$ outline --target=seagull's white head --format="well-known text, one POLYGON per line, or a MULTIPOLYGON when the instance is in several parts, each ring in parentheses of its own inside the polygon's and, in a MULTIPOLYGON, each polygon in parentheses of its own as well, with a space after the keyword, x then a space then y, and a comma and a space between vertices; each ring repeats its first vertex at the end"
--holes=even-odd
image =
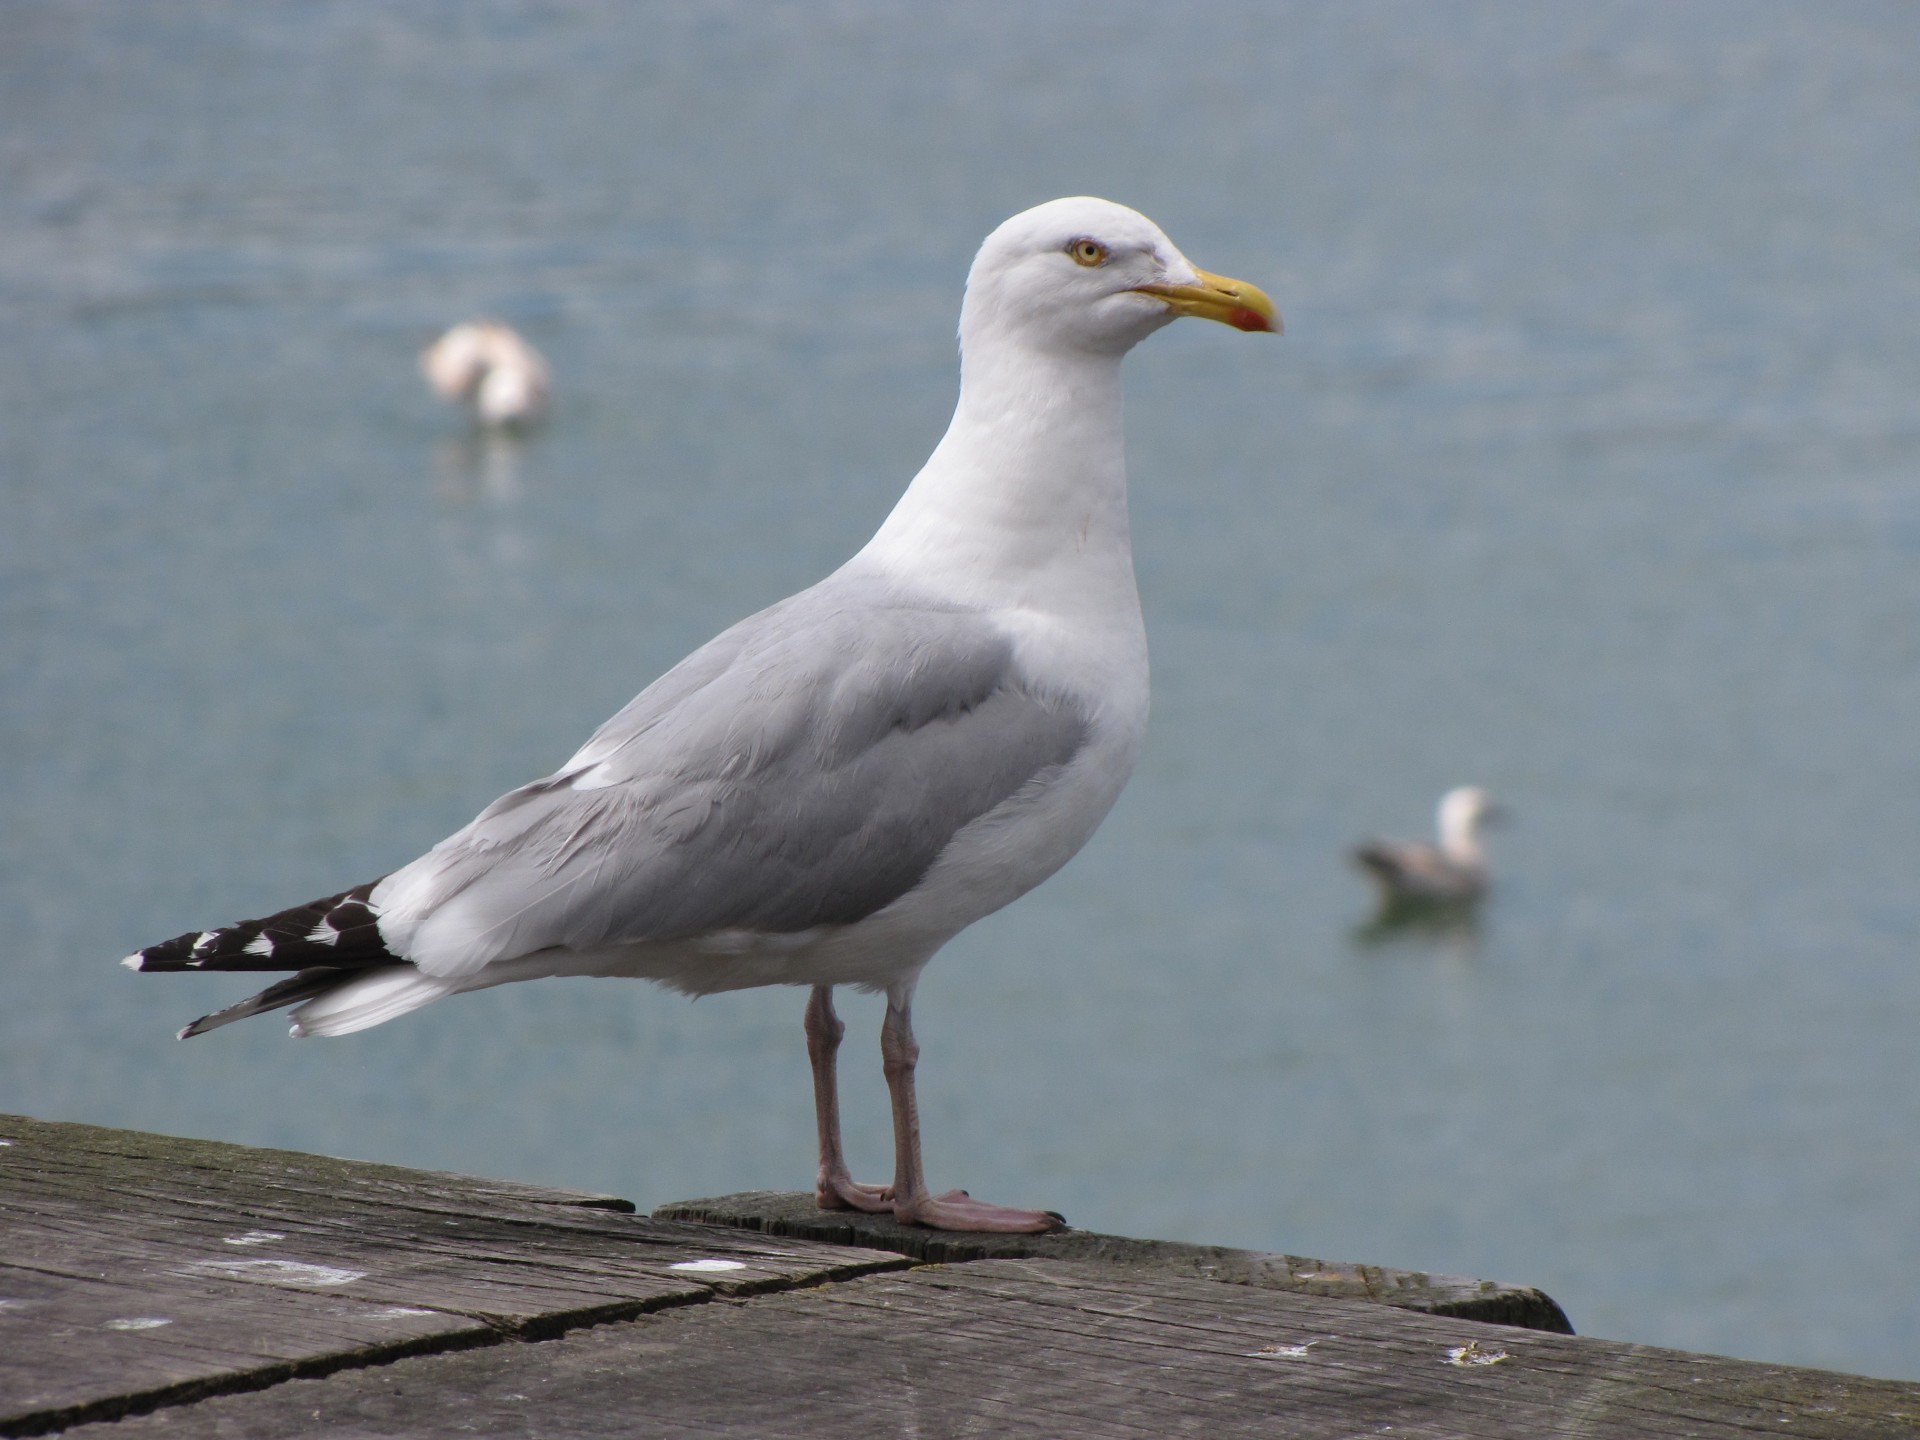
POLYGON ((1050 201, 1011 217, 986 237, 971 267, 961 321, 963 347, 1010 339, 1043 351, 1118 355, 1182 314, 1214 319, 1243 330, 1279 332, 1281 325, 1272 303, 1256 286, 1196 269, 1153 221, 1125 206, 1090 196, 1050 201))
POLYGON ((1449 790, 1439 801, 1437 819, 1443 850, 1474 845, 1481 826, 1504 816, 1504 810, 1484 788, 1469 785, 1449 790))

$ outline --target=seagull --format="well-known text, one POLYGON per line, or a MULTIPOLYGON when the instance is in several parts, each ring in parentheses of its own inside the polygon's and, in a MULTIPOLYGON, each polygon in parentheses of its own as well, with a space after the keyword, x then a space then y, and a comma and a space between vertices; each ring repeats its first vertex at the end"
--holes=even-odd
POLYGON ((1390 840, 1371 841, 1355 848, 1352 856, 1378 886, 1382 908, 1428 905, 1459 905, 1474 902, 1484 894, 1490 882, 1486 858, 1478 836, 1482 825, 1504 813, 1490 795, 1479 786, 1462 786, 1446 792, 1437 806, 1438 845, 1390 840))
POLYGON ((515 331, 497 320, 480 319, 453 326, 419 356, 421 368, 431 387, 447 400, 468 403, 476 420, 488 428, 526 427, 539 423, 547 411, 550 373, 541 355, 515 331))
POLYGON ((258 994, 187 1025, 181 1039, 289 1004, 294 1036, 342 1035, 382 1023, 452 994, 549 976, 639 977, 694 995, 773 984, 811 987, 803 1021, 817 1104, 819 1206, 873 1212, 937 1229, 1041 1232, 1064 1225, 1056 1213, 986 1204, 959 1190, 934 1194, 923 1179, 910 1005, 921 968, 956 933, 1041 883, 1082 847, 1113 805, 1138 758, 1149 708, 1147 649, 1132 564, 1124 459, 1121 359, 1138 342, 1182 315, 1213 319, 1250 333, 1281 330, 1272 302, 1254 286, 1196 269, 1154 222, 1113 202, 1078 196, 1042 204, 999 225, 973 260, 961 312, 961 391, 949 430, 870 542, 828 578, 727 629, 645 689, 553 774, 509 792, 423 856, 378 879, 259 920, 186 934, 126 957, 135 971, 293 971, 258 994), (892 1185, 854 1182, 842 1153, 835 1060, 844 1029, 832 1001, 840 984, 886 994, 881 1046, 896 1145, 892 1185))

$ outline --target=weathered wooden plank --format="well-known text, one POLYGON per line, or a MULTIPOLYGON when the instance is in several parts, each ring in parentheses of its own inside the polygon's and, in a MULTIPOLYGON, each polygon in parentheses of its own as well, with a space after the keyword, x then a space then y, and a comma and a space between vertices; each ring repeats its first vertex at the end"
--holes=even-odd
POLYGON ((640 1218, 599 1197, 233 1146, 0 1117, 0 1347, 0 1435, 39 1433, 79 1420, 426 1351, 550 1335, 663 1307, 903 1266, 897 1255, 640 1218))
POLYGON ((616 1197, 293 1152, 0 1114, 0 1139, 36 1144, 32 1184, 91 1195, 99 1190, 139 1197, 153 1184, 169 1197, 191 1197, 205 1182, 213 1199, 223 1199, 240 1181, 251 1181, 258 1190, 283 1193, 329 1210, 384 1202, 421 1208, 449 1205, 464 1212, 478 1199, 634 1213, 632 1202, 616 1197))
POLYGON ((413 1359, 127 1420, 112 1429, 70 1431, 75 1440, 142 1440, 167 1434, 221 1437, 393 1436, 704 1437, 1097 1436, 1128 1437, 1282 1435, 1308 1440, 1376 1433, 1416 1437, 1751 1440, 1759 1434, 1825 1440, 1891 1440, 1920 1433, 1920 1386, 1777 1368, 1422 1314, 1398 1308, 1075 1261, 985 1261, 863 1277, 840 1284, 656 1314, 538 1344, 413 1359))
POLYGON ((55 1274, 9 1264, 0 1267, 0 1346, 0 1434, 35 1434, 84 1415, 119 1413, 123 1406, 218 1393, 224 1379, 259 1385, 310 1371, 310 1362, 368 1363, 499 1339, 498 1332, 479 1319, 418 1307, 385 1305, 342 1295, 328 1302, 263 1286, 153 1284, 137 1276, 132 1283, 55 1274))
POLYGON ((1433 1313, 1451 1282, 1218 1249, 1083 1235, 1032 1238, 936 1236, 854 1216, 819 1216, 802 1196, 759 1207, 704 1201, 761 1227, 726 1229, 622 1215, 615 1200, 279 1153, 0 1118, 0 1281, 0 1434, 88 1433, 115 1416, 114 1440, 164 1434, 256 1436, 617 1435, 1301 1435, 1531 1436, 1880 1437, 1920 1434, 1920 1386, 1769 1367, 1480 1323, 1433 1313), (1006 1244, 1056 1247, 1069 1258, 981 1259, 908 1271, 898 1254, 776 1237, 783 1216, 812 1233, 924 1254, 985 1255, 1006 1244), (1390 1304, 1301 1293, 1318 1285, 1390 1304))
POLYGON ((1421 1312, 1566 1334, 1574 1330, 1559 1305, 1537 1288, 1430 1273, 1318 1260, 1292 1255, 1126 1237, 1074 1230, 1052 1235, 947 1234, 898 1224, 891 1217, 819 1210, 810 1194, 794 1192, 745 1192, 716 1198, 678 1202, 654 1210, 653 1217, 739 1227, 760 1233, 891 1250, 927 1262, 948 1263, 993 1258, 1041 1258, 1084 1261, 1295 1293, 1368 1300, 1421 1312))

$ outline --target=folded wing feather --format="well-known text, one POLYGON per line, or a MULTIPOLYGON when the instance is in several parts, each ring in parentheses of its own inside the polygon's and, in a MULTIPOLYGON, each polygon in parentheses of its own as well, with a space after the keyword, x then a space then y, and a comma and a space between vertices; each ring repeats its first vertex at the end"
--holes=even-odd
POLYGON ((861 920, 911 889, 958 831, 1079 750, 1088 719, 1069 697, 1042 693, 1022 676, 1009 637, 987 617, 838 576, 735 626, 661 678, 600 729, 560 772, 503 796, 459 833, 382 882, 371 897, 389 946, 431 975, 456 976, 539 949, 681 939, 723 929, 786 933, 861 920))

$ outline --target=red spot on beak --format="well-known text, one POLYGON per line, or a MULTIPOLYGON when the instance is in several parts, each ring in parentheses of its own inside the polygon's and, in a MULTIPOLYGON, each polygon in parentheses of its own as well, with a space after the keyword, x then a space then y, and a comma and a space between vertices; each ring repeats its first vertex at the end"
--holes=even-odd
POLYGON ((1273 328, 1268 319, 1252 309, 1244 308, 1235 308, 1228 313, 1227 322, 1231 326, 1244 332, 1270 332, 1273 328))

